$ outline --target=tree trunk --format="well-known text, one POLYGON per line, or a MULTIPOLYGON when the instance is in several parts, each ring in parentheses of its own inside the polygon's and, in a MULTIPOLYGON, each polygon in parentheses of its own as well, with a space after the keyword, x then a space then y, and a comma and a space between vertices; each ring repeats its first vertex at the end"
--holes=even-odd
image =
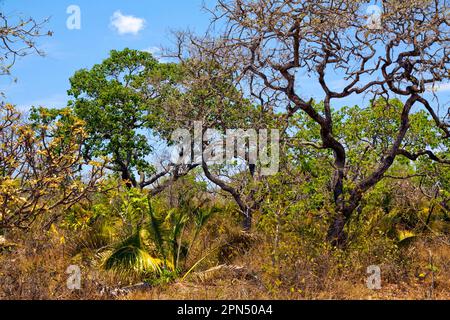
POLYGON ((133 176, 129 171, 128 169, 124 169, 123 171, 122 169, 122 179, 125 183, 127 188, 130 189, 134 187, 137 187, 137 185, 136 181, 133 176))
POLYGON ((349 201, 342 201, 337 208, 337 213, 329 227, 327 236, 327 240, 334 246, 339 248, 343 248, 346 246, 348 238, 347 234, 344 229, 346 225, 352 216, 355 211, 360 205, 362 198, 362 193, 355 191, 351 193, 351 197, 349 201))
POLYGON ((252 224, 252 218, 254 210, 254 207, 251 207, 245 203, 240 194, 238 190, 235 189, 211 173, 205 161, 202 161, 202 167, 206 177, 211 181, 222 189, 222 190, 231 194, 238 206, 242 214, 243 218, 242 227, 243 225, 243 231, 248 232, 251 230, 252 224))
POLYGON ((329 227, 327 237, 327 241, 329 241, 332 245, 336 247, 341 248, 345 247, 345 246, 347 242, 347 235, 344 229, 345 227, 346 222, 346 218, 341 214, 339 214, 339 215, 335 217, 329 227))
POLYGON ((346 160, 345 152, 342 147, 339 152, 334 151, 335 159, 335 166, 336 168, 333 181, 333 195, 335 207, 337 215, 333 220, 329 227, 327 236, 327 240, 334 246, 341 248, 345 246, 347 239, 347 235, 344 230, 346 222, 350 216, 352 212, 346 209, 344 197, 344 172, 346 160))
POLYGON ((244 232, 250 232, 252 227, 252 210, 248 208, 244 213, 243 216, 243 223, 242 227, 244 232))

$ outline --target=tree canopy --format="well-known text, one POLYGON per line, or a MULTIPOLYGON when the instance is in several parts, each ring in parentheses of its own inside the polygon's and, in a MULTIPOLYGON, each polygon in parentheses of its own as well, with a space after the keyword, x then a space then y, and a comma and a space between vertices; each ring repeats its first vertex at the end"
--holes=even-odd
POLYGON ((94 66, 89 70, 80 70, 70 79, 71 87, 68 93, 74 98, 70 103, 76 115, 86 122, 86 126, 89 136, 83 147, 83 151, 86 158, 91 159, 102 156, 111 158, 112 170, 121 173, 122 179, 126 180, 130 185, 144 187, 154 182, 157 168, 151 163, 150 155, 154 148, 149 141, 150 135, 156 132, 152 130, 160 120, 158 104, 163 94, 164 86, 173 83, 178 78, 177 65, 159 63, 150 53, 126 49, 122 51, 111 51, 110 56, 100 64, 94 66), (140 174, 139 181, 135 175, 140 174))

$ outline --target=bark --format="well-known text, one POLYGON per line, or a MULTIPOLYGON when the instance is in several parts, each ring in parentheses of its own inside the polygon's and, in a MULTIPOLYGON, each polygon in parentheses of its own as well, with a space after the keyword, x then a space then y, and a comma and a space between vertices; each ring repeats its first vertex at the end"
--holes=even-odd
POLYGON ((252 219, 253 213, 251 208, 247 208, 247 210, 243 215, 242 229, 246 232, 250 232, 252 228, 252 219))
POLYGON ((239 208, 242 215, 243 220, 242 225, 243 231, 248 232, 251 230, 252 224, 252 220, 254 208, 246 204, 241 195, 237 190, 227 184, 219 178, 213 175, 209 170, 208 166, 205 161, 202 161, 202 167, 206 177, 224 191, 230 194, 233 198, 237 204, 239 208))
POLYGON ((123 181, 124 181, 127 188, 130 189, 134 187, 137 187, 137 184, 135 179, 128 169, 123 169, 125 170, 121 170, 121 177, 123 181))
POLYGON ((347 241, 347 235, 344 230, 346 222, 345 218, 343 215, 339 214, 339 215, 335 217, 330 225, 327 236, 327 241, 329 241, 332 245, 336 247, 343 248, 345 245, 347 241))
MULTIPOLYGON (((400 128, 395 140, 391 148, 386 155, 381 161, 379 165, 370 176, 360 182, 354 189, 350 191, 350 196, 348 201, 344 200, 342 195, 342 186, 343 176, 340 175, 345 165, 345 162, 340 161, 339 153, 335 152, 337 177, 337 182, 334 187, 335 199, 337 210, 337 216, 333 219, 328 232, 328 240, 334 245, 341 247, 346 246, 347 236, 345 232, 345 227, 355 210, 360 204, 364 194, 381 180, 394 162, 397 155, 402 154, 401 146, 403 141, 410 126, 409 117, 410 112, 413 106, 420 98, 417 94, 412 94, 405 104, 402 111, 400 128)), ((344 156, 345 158, 345 149, 344 156)))

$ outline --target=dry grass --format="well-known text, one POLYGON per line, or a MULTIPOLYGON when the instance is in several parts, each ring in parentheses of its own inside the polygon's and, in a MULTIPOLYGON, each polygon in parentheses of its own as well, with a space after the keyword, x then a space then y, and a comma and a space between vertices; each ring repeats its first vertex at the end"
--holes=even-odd
POLYGON ((227 240, 227 246, 222 247, 184 280, 155 286, 138 286, 132 289, 120 290, 130 284, 120 282, 114 275, 100 270, 97 265, 88 259, 72 258, 70 254, 69 245, 62 243, 59 238, 48 233, 43 235, 26 237, 16 236, 14 245, 0 249, 0 299, 193 299, 243 300, 248 299, 292 299, 296 300, 311 299, 450 299, 450 247, 447 239, 425 236, 405 247, 401 248, 399 256, 387 258, 380 263, 382 271, 382 289, 376 291, 366 288, 365 267, 380 259, 378 252, 362 254, 356 251, 343 258, 332 251, 325 250, 313 259, 302 253, 303 248, 299 247, 291 256, 287 254, 277 261, 273 259, 271 244, 257 237, 247 238, 240 245, 238 240, 240 236, 232 233, 227 240), (67 278, 66 269, 71 264, 80 265, 82 272, 82 289, 78 291, 70 291, 66 285, 67 278))
MULTIPOLYGON (((323 278, 319 278, 307 269, 302 270, 304 275, 310 275, 301 280, 303 291, 284 285, 260 269, 264 259, 258 252, 261 252, 261 247, 257 247, 246 255, 242 256, 238 260, 240 272, 238 276, 227 268, 221 268, 221 272, 214 268, 205 276, 205 272, 200 272, 198 276, 192 276, 188 280, 161 287, 130 293, 120 299, 216 299, 223 300, 236 299, 240 300, 251 299, 267 300, 272 299, 291 299, 295 300, 314 299, 336 299, 369 300, 377 299, 386 300, 418 300, 429 299, 446 300, 450 299, 450 247, 438 239, 417 241, 405 249, 410 261, 408 270, 397 270, 400 276, 396 277, 391 273, 387 279, 382 277, 382 290, 369 290, 366 285, 367 274, 346 270, 337 275, 332 270, 324 271, 323 278), (431 273, 429 264, 430 260, 429 252, 432 252, 435 271, 431 273), (425 273, 425 277, 419 277, 425 273)), ((330 269, 334 266, 328 265, 323 269, 330 269)), ((395 272, 389 269, 390 273, 395 272)))

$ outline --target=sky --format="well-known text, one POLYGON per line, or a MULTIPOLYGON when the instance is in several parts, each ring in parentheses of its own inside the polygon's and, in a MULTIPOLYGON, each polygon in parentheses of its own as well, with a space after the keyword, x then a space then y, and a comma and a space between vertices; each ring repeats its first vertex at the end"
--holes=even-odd
MULTIPOLYGON (((106 58, 110 50, 128 48, 140 50, 147 50, 156 54, 159 48, 171 45, 170 30, 190 30, 202 33, 208 26, 210 17, 203 9, 204 0, 69 0, 2 0, 0 4, 0 11, 9 16, 32 17, 38 21, 50 18, 44 29, 53 31, 53 37, 45 37, 38 40, 38 47, 45 52, 45 56, 30 55, 18 60, 12 70, 12 77, 1 77, 0 82, 0 89, 6 96, 5 100, 16 105, 23 111, 34 105, 44 105, 48 107, 64 107, 68 99, 66 92, 69 88, 69 79, 78 69, 90 67, 106 58), (80 29, 77 29, 73 19, 73 4, 79 8, 80 16, 80 29), (70 23, 71 29, 67 27, 68 19, 70 23)), ((204 3, 209 6, 210 1, 204 3)))
MULTIPOLYGON (((0 0, 0 11, 9 16, 32 17, 38 21, 50 18, 44 29, 53 31, 53 36, 41 38, 38 42, 38 47, 45 52, 45 56, 30 55, 19 59, 12 70, 12 77, 0 77, 0 91, 6 95, 5 101, 15 104, 20 110, 28 110, 32 106, 44 106, 52 108, 65 107, 68 99, 69 79, 78 69, 89 68, 105 59, 111 49, 119 50, 127 47, 132 49, 145 50, 158 54, 158 48, 173 46, 171 31, 188 29, 198 33, 204 32, 209 24, 210 15, 203 10, 203 6, 212 7, 216 0, 60 0, 0 0), (74 8, 80 12, 80 29, 74 22, 74 8), (67 26, 68 20, 71 28, 67 26)), ((297 82, 298 89, 308 99, 312 96, 317 100, 321 100, 323 95, 317 80, 301 73, 297 82)), ((442 108, 448 108, 450 101, 450 84, 445 84, 438 94, 442 108)), ((358 104, 366 105, 367 101, 360 96, 354 96, 337 103, 349 105, 358 104)), ((338 76, 331 76, 331 89, 341 89, 347 83, 338 76)))

